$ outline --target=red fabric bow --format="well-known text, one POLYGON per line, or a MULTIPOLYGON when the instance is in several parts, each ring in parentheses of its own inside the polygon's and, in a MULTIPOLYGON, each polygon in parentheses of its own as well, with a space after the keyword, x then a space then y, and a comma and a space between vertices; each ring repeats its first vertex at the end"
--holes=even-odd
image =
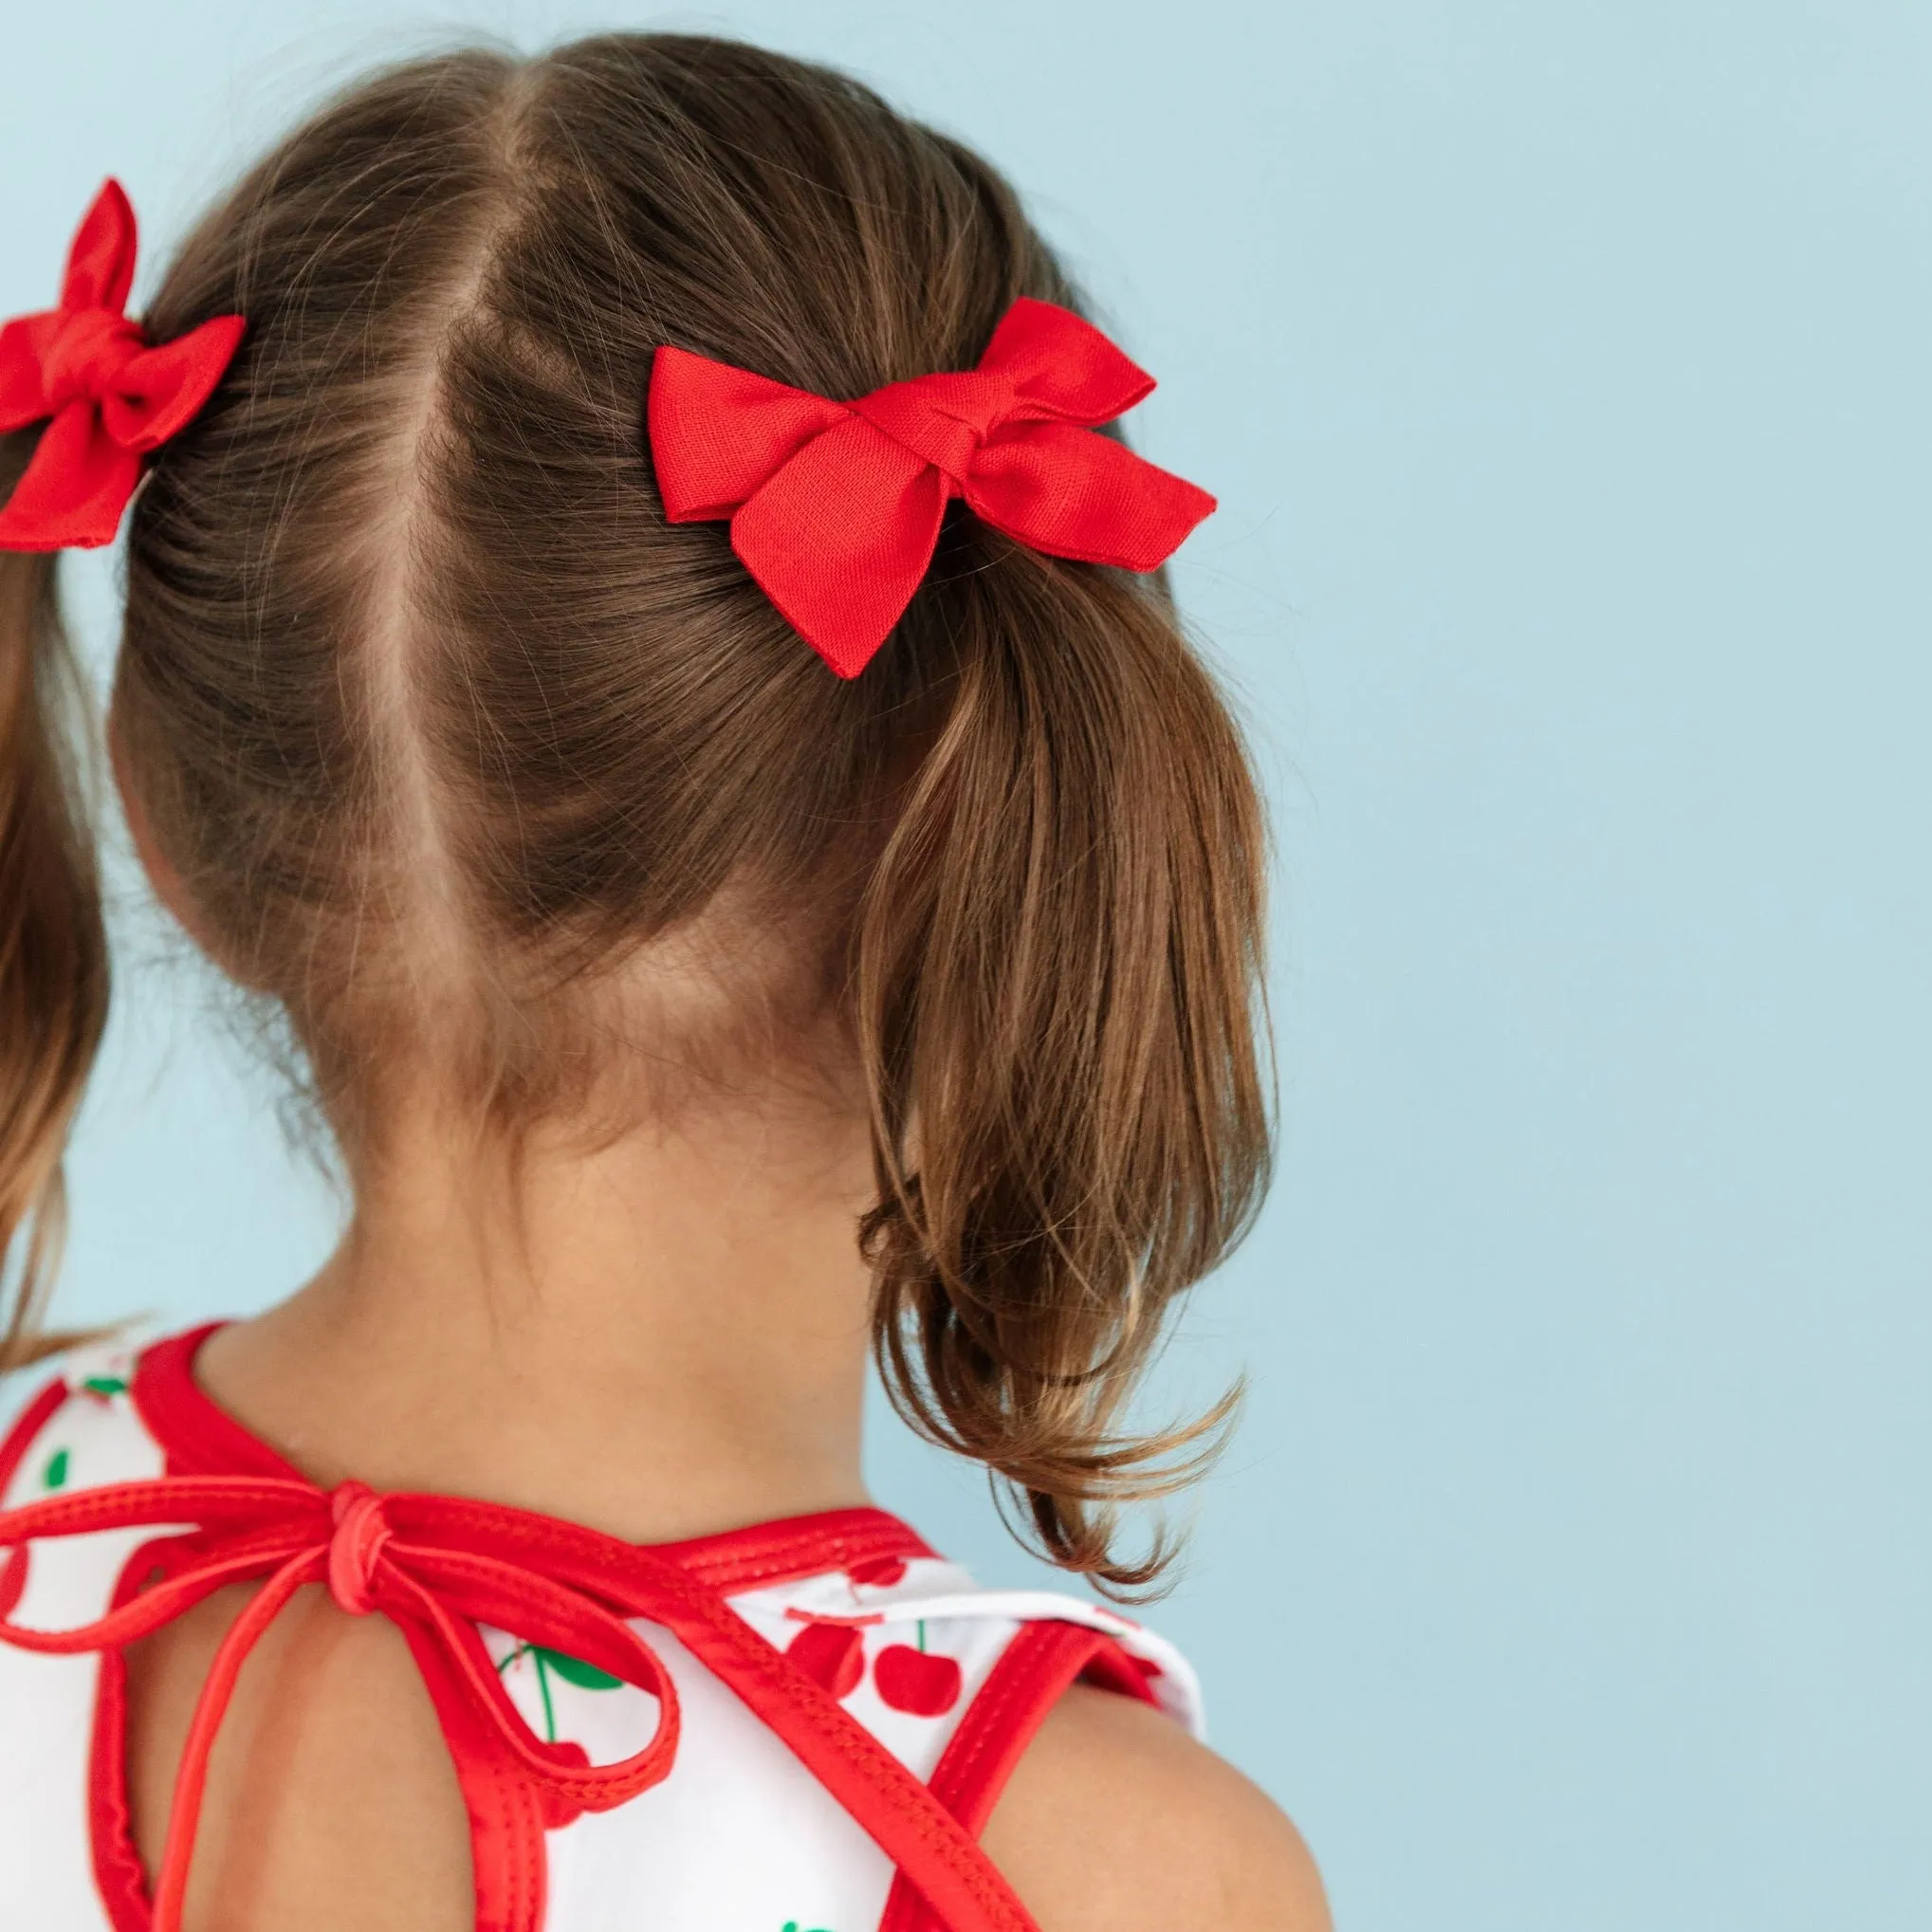
POLYGON ((178 432, 201 410, 230 362, 247 326, 240 316, 216 317, 163 346, 150 346, 140 327, 123 314, 134 273, 137 237, 134 215, 123 190, 110 178, 83 218, 73 241, 58 308, 9 321, 0 330, 0 434, 47 422, 33 457, 0 515, 0 549, 44 551, 71 546, 95 547, 111 543, 140 474, 142 458, 178 432))
POLYGON ((1030 547, 1057 556, 1146 572, 1159 565, 1216 506, 1212 496, 1092 431, 1142 400, 1155 383, 1097 329, 1060 306, 1022 297, 1006 312, 974 371, 918 376, 842 404, 669 345, 655 351, 648 399, 649 431, 660 493, 672 523, 730 519, 732 547, 782 613, 840 677, 856 676, 904 612, 933 555, 947 501, 960 495, 980 518, 1030 547))

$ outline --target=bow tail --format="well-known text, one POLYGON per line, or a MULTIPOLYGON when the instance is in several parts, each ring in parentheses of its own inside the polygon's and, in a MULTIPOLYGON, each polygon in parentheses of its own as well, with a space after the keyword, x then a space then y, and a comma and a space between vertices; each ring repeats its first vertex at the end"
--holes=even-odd
POLYGON ((180 337, 139 352, 120 370, 101 398, 101 418, 111 438, 136 454, 148 453, 175 437, 200 414, 228 369, 247 330, 243 318, 230 316, 213 318, 180 337))
POLYGON ((197 1701, 182 1754, 154 1898, 152 1932, 178 1932, 212 1746, 241 1668, 249 1651, 298 1588, 320 1579, 326 1572, 326 1552, 311 1549, 295 1555, 272 1574, 233 1623, 220 1644, 197 1701))
POLYGON ((122 311, 131 289, 136 263, 138 239, 136 219, 123 188, 111 176, 103 185, 80 224, 70 247, 62 294, 63 308, 103 307, 122 311))
POLYGON ((889 635, 912 598, 932 557, 950 488, 943 473, 861 418, 853 416, 807 443, 742 505, 730 521, 732 547, 779 610, 841 678, 856 677, 889 635))
POLYGON ((1136 404, 1156 387, 1153 377, 1132 361, 1109 338, 1083 318, 1056 304, 1023 297, 1017 299, 996 327, 977 368, 984 373, 1009 376, 1028 414, 1062 417, 1089 425, 1110 421, 1136 404))
POLYGON ((46 397, 44 377, 45 356, 61 324, 59 313, 51 311, 17 318, 0 325, 0 433, 9 433, 47 418, 51 413, 46 397))
POLYGON ((964 494, 977 516, 1028 546, 1062 558, 1146 573, 1166 561, 1192 528, 1217 506, 1206 491, 1144 459, 1112 437, 1068 424, 1045 422, 1015 425, 1010 433, 988 441, 976 455, 964 494))
POLYGON ((0 515, 0 548, 32 551, 101 546, 113 541, 122 512, 140 476, 140 459, 108 435, 94 403, 76 398, 50 420, 27 469, 0 515))

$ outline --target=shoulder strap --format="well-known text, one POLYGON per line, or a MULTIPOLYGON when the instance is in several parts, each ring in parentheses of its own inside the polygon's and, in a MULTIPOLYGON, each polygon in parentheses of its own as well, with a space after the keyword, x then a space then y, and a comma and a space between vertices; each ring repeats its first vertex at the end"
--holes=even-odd
MULTIPOLYGON (((1022 1626, 1002 1655, 934 1769, 930 1793, 976 1841, 1011 1773, 1049 1712, 1071 1684, 1082 1677, 1144 1702, 1154 1702, 1147 1680, 1125 1651, 1105 1632, 1070 1623, 1036 1622, 1022 1626)), ((878 1932, 946 1932, 945 1924, 902 1870, 894 1880, 878 1932)))
POLYGON ((881 1849, 929 1906, 932 1922, 947 1932, 1040 1932, 1035 1921, 959 1818, 822 1687, 761 1636, 720 1597, 687 1585, 665 1593, 662 1574, 651 1578, 653 1603, 643 1613, 666 1627, 785 1744, 881 1849))

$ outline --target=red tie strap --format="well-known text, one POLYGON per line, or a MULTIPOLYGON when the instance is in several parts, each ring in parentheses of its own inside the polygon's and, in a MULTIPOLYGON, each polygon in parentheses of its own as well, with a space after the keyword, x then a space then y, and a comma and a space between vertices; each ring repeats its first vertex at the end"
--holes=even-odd
POLYGON ((1055 556, 1144 572, 1157 567, 1217 505, 1209 494, 1094 432, 1143 399, 1155 382, 1094 326, 1060 306, 1022 297, 1006 312, 974 371, 924 375, 840 403, 669 345, 655 351, 648 398, 649 431, 660 494, 672 523, 729 519, 731 546, 780 611, 840 677, 856 677, 896 624, 931 561, 947 502, 962 496, 978 517, 1028 546, 1055 556))
POLYGON ((0 1640, 32 1651, 66 1654, 124 1646, 157 1629, 224 1584, 267 1578, 223 1639, 197 1702, 184 1752, 155 1894, 153 1932, 177 1932, 212 1747, 245 1658, 284 1605, 304 1584, 326 1583, 339 1607, 352 1615, 379 1611, 437 1649, 449 1669, 501 1765, 538 1792, 557 1818, 613 1808, 666 1776, 675 1752, 680 1719, 675 1691, 658 1658, 608 1604, 550 1573, 516 1513, 424 1495, 379 1496, 353 1481, 327 1495, 305 1483, 268 1478, 175 1478, 108 1485, 0 1513, 0 1536, 9 1542, 155 1524, 196 1526, 202 1560, 91 1624, 67 1631, 43 1631, 0 1619, 0 1640), (603 1766, 586 1765, 579 1747, 545 1744, 531 1733, 511 1702, 474 1626, 480 1621, 590 1664, 658 1698, 661 1717, 650 1743, 628 1759, 603 1766), (481 1507, 491 1534, 475 1535, 481 1507))
POLYGON ((172 342, 155 346, 123 312, 135 269, 137 236, 134 213, 120 184, 108 180, 74 235, 58 308, 11 320, 0 327, 0 434, 46 422, 33 457, 0 514, 0 550, 48 551, 69 546, 97 547, 111 542, 141 473, 142 458, 174 436, 199 413, 229 366, 246 329, 242 317, 212 319, 172 342))
MULTIPOLYGON (((300 1479, 178 1476, 75 1491, 0 1513, 0 1551, 38 1539, 152 1526, 180 1531, 183 1560, 120 1607, 79 1628, 45 1631, 0 1617, 0 1642, 48 1654, 114 1650, 156 1630, 224 1585, 266 1579, 218 1647, 190 1724, 156 1886, 151 1932, 177 1932, 212 1744, 246 1657, 296 1589, 322 1583, 346 1613, 384 1615, 401 1628, 430 1685, 453 1755, 481 1754, 498 1783, 527 1797, 548 1830, 624 1802, 668 1776, 676 1751, 680 1711, 670 1672, 626 1619, 643 1619, 671 1632, 783 1741, 909 1878, 948 1932, 1039 1932, 1035 1923, 954 1814, 797 1665, 758 1634, 721 1596, 664 1555, 558 1519, 483 1501, 416 1493, 379 1494, 355 1481, 326 1493, 300 1479), (479 1623, 584 1662, 659 1699, 659 1725, 635 1756, 607 1765, 587 1764, 580 1745, 544 1743, 530 1731, 505 1690, 479 1634, 479 1623)), ((479 1922, 512 1932, 540 1932, 542 1888, 479 1922)))

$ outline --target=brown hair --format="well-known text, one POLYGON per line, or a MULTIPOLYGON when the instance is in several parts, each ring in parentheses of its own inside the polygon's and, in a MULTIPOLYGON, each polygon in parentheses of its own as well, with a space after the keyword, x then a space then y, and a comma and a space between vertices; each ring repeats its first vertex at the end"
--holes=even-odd
MULTIPOLYGON (((1113 1551, 1113 1505, 1176 1481, 1213 1423, 1144 1438, 1120 1420, 1169 1302, 1243 1233, 1265 1178, 1268 1130, 1256 1040, 1264 832, 1237 727, 1179 628, 1165 581, 1039 556, 954 508, 927 580, 883 652, 855 682, 830 675, 732 558, 722 524, 669 525, 653 489, 641 413, 653 347, 668 341, 837 398, 974 360, 1017 296, 1078 302, 1005 183, 977 156, 837 73, 729 42, 654 35, 592 38, 531 62, 461 51, 364 81, 288 138, 192 234, 145 319, 158 340, 238 312, 249 337, 202 417, 159 454, 133 510, 116 721, 130 783, 217 960, 285 1010, 339 1132, 379 1132, 378 1066, 427 1055, 506 1126, 582 1106, 623 963, 727 900, 807 964, 796 985, 739 989, 775 1013, 837 1012, 869 1092, 879 1195, 858 1234, 874 1273, 876 1352, 902 1413, 1013 1485, 1052 1558, 1124 1586, 1157 1571, 1113 1551)), ((49 757, 15 743, 8 910, 5 1010, 65 1011, 61 1046, 44 1033, 0 1202, 43 1201, 104 997, 96 913, 49 757)), ((38 651, 17 597, 18 664, 38 651)))
MULTIPOLYGON (((37 1320, 53 1271, 64 1220, 63 1151, 104 1024, 108 992, 107 954, 93 853, 87 832, 75 715, 86 697, 60 621, 52 557, 0 552, 0 1253, 18 1268, 11 1297, 0 1323, 0 1371, 46 1352, 63 1338, 37 1334, 37 1320)), ((31 436, 0 437, 0 496, 11 492, 32 451, 31 436)))

